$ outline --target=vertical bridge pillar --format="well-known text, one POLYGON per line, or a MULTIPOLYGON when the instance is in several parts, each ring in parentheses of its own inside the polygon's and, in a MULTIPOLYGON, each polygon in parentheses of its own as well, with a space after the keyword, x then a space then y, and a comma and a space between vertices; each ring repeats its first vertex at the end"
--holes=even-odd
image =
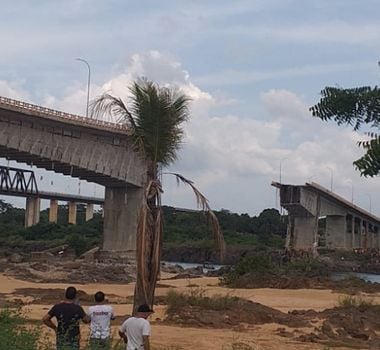
POLYGON ((138 216, 142 201, 143 195, 143 188, 112 188, 106 187, 105 192, 105 200, 103 209, 104 217, 103 250, 107 252, 117 251, 125 253, 128 258, 135 260, 136 248, 136 237, 138 216))
POLYGON ((92 219, 94 215, 94 205, 92 203, 88 203, 86 207, 85 218, 85 220, 86 222, 92 219))
POLYGON ((68 204, 68 223, 71 224, 76 224, 77 214, 77 206, 76 202, 70 201, 68 204))
POLYGON ((25 221, 25 227, 29 227, 34 225, 38 223, 40 219, 40 198, 36 197, 27 197, 26 200, 25 221))
POLYGON ((52 223, 57 223, 58 221, 58 201, 53 199, 50 200, 49 217, 49 222, 52 223))

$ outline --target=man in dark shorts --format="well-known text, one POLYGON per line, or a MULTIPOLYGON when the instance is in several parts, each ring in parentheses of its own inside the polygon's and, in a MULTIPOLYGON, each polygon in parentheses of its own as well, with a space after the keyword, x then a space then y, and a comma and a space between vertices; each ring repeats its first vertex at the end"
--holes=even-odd
POLYGON ((65 292, 65 300, 53 306, 43 318, 43 323, 56 332, 56 350, 79 350, 80 346, 80 334, 79 321, 81 320, 85 323, 89 323, 88 317, 82 307, 76 303, 77 291, 75 287, 68 287, 65 292), (51 319, 55 317, 57 321, 57 326, 51 319))

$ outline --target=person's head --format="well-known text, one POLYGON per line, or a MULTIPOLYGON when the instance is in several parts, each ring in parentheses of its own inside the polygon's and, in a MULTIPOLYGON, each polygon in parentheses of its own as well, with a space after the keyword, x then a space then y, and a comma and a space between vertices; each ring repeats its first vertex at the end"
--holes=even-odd
POLYGON ((65 297, 67 300, 74 301, 77 295, 77 291, 75 287, 71 286, 67 288, 65 292, 65 297))
POLYGON ((138 316, 145 318, 147 318, 154 312, 147 304, 143 304, 138 307, 137 312, 138 316))
POLYGON ((99 303, 104 302, 105 298, 105 294, 101 291, 98 291, 94 296, 95 301, 99 303))

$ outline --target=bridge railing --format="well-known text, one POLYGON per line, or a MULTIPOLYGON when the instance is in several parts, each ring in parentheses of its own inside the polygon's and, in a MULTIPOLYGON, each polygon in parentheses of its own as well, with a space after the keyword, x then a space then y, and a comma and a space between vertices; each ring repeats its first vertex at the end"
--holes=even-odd
POLYGON ((96 126, 101 127, 107 129, 124 131, 128 132, 128 127, 122 124, 114 123, 102 120, 93 119, 69 113, 64 112, 41 106, 5 97, 0 96, 0 105, 7 106, 12 106, 20 108, 29 111, 37 112, 40 116, 52 117, 52 116, 68 120, 77 121, 90 126, 96 126))

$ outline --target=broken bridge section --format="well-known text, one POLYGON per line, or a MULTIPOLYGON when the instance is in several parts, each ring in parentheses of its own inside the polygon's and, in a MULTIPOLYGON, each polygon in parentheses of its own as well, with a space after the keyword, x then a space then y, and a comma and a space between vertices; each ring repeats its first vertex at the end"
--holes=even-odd
POLYGON ((136 151, 128 133, 128 129, 123 125, 83 117, 3 97, 0 97, 0 157, 24 163, 105 186, 106 194, 104 206, 104 233, 103 247, 109 251, 130 252, 132 256, 135 251, 137 217, 143 193, 142 188, 146 181, 146 162, 136 151))
POLYGON ((317 248, 340 249, 346 250, 357 249, 380 249, 380 236, 379 232, 380 222, 380 218, 357 206, 342 197, 315 183, 307 183, 304 185, 297 185, 281 184, 277 182, 272 182, 272 186, 277 187, 280 192, 280 205, 288 211, 288 221, 286 247, 290 249, 301 250, 309 250, 317 248))

